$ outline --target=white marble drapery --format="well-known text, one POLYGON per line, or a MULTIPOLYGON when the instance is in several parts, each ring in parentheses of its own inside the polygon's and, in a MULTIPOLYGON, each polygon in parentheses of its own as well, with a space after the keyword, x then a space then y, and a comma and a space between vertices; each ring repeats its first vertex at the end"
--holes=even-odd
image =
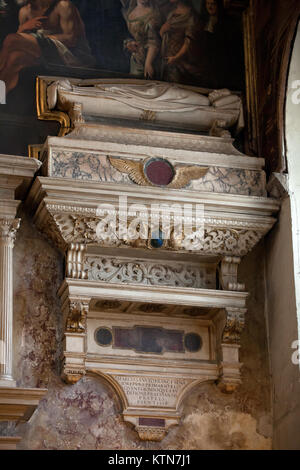
POLYGON ((238 132, 244 125, 242 100, 238 95, 227 89, 217 90, 206 90, 204 94, 198 88, 182 86, 178 84, 163 82, 140 80, 135 81, 106 79, 100 80, 81 80, 77 83, 71 79, 61 79, 49 83, 47 90, 47 105, 50 110, 59 109, 67 112, 74 126, 84 124, 87 115, 91 119, 100 118, 123 119, 131 121, 150 121, 158 125, 206 132, 214 136, 221 136, 215 131, 216 127, 225 130, 225 135, 230 137, 228 129, 234 126, 238 132))

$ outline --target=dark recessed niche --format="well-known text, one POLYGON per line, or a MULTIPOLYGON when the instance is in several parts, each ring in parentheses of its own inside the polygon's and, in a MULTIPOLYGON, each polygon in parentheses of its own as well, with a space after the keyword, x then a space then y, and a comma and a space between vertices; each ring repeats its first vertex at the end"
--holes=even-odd
POLYGON ((183 344, 184 332, 180 330, 170 330, 153 326, 135 326, 131 328, 113 327, 114 345, 115 348, 127 349, 131 349, 136 352, 143 353, 163 354, 166 352, 185 353, 183 344))
POLYGON ((184 332, 179 330, 169 330, 158 327, 148 327, 136 326, 131 328, 115 327, 111 329, 107 327, 100 327, 95 332, 95 340, 98 345, 102 347, 112 346, 118 349, 131 349, 137 352, 146 353, 163 354, 166 352, 180 353, 189 352, 195 353, 201 350, 203 343, 201 336, 196 333, 188 333, 184 335, 184 332))
POLYGON ((95 333, 95 337, 96 341, 100 346, 105 347, 112 345, 113 337, 111 330, 108 328, 99 328, 95 333))
POLYGON ((198 352, 202 347, 202 340, 201 336, 195 333, 189 333, 185 335, 184 340, 185 349, 190 352, 198 352))

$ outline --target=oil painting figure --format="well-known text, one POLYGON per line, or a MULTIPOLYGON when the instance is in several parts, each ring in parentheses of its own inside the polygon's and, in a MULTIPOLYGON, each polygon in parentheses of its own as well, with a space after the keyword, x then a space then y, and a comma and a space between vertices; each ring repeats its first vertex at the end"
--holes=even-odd
POLYGON ((199 68, 199 55, 201 51, 201 45, 199 40, 200 28, 200 20, 190 0, 169 0, 172 8, 165 22, 160 29, 160 35, 162 39, 162 46, 161 50, 162 62, 162 78, 167 81, 193 84, 197 83, 201 72, 199 68))
POLYGON ((92 65, 93 61, 85 34, 85 28, 78 10, 70 0, 29 0, 19 11, 19 24, 17 32, 9 34, 4 40, 0 54, 0 80, 4 80, 8 92, 17 86, 19 74, 22 69, 45 62, 76 66, 92 65))
POLYGON ((5 81, 7 93, 15 88, 20 80, 20 87, 24 79, 33 81, 37 74, 61 76, 72 76, 80 78, 127 77, 166 81, 209 88, 225 88, 241 90, 243 85, 243 66, 241 21, 225 14, 222 0, 0 0, 0 80, 5 81))
POLYGON ((155 70, 154 63, 160 49, 160 40, 158 32, 161 21, 159 12, 155 7, 151 0, 121 0, 123 7, 123 13, 131 38, 124 40, 124 48, 131 54, 130 65, 130 73, 136 77, 153 79, 155 75, 155 70))

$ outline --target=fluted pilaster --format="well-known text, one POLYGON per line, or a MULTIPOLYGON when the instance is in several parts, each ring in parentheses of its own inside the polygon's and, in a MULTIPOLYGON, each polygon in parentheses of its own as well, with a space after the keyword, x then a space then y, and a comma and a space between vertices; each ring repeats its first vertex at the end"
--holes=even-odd
POLYGON ((20 219, 0 219, 0 386, 15 386, 12 375, 12 371, 13 331, 13 250, 16 233, 20 224, 20 219))

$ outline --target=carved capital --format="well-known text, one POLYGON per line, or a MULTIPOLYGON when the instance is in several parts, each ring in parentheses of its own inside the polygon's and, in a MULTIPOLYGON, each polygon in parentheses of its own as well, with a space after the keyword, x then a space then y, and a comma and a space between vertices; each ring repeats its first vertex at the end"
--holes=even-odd
POLYGON ((89 302, 85 301, 77 300, 75 301, 70 301, 68 318, 67 316, 66 332, 71 333, 85 333, 86 329, 86 318, 88 313, 89 307, 89 302))
POLYGON ((244 328, 245 322, 245 317, 246 309, 233 308, 229 309, 226 309, 226 322, 223 333, 222 338, 222 344, 235 344, 240 345, 240 340, 241 334, 244 328))
POLYGON ((8 243, 12 245, 13 246, 16 236, 17 231, 19 228, 21 219, 0 219, 0 241, 8 243))

